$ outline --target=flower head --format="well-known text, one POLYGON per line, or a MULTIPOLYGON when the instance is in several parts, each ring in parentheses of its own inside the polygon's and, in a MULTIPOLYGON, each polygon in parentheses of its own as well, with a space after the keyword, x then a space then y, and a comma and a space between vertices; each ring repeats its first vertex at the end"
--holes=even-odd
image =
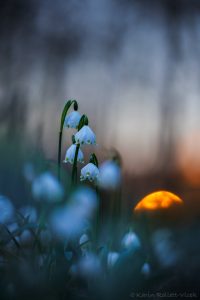
MULTIPOLYGON (((74 144, 72 144, 68 149, 66 152, 65 158, 64 162, 66 163, 68 162, 72 164, 74 163, 75 154, 76 150, 76 145, 74 144)), ((77 161, 81 162, 81 163, 85 162, 83 160, 84 158, 83 153, 79 147, 77 161)))
POLYGON ((109 252, 107 258, 107 263, 109 268, 113 267, 119 258, 119 253, 115 252, 109 252))
POLYGON ((106 161, 100 166, 99 171, 100 171, 99 178, 99 185, 104 188, 107 189, 114 189, 119 185, 121 178, 121 172, 120 168, 117 163, 111 160, 107 160, 109 161, 106 161))
POLYGON ((11 221, 12 218, 14 214, 14 208, 11 202, 7 197, 0 195, 0 223, 6 223, 10 221, 11 221))
POLYGON ((34 197, 38 200, 55 201, 60 200, 63 196, 64 193, 63 188, 59 182, 51 173, 47 172, 45 172, 39 176, 33 181, 32 188, 32 192, 34 197))
POLYGON ((36 209, 32 206, 24 206, 20 208, 20 212, 23 216, 29 220, 29 222, 33 223, 37 221, 37 213, 36 209))
POLYGON ((122 240, 122 244, 123 248, 127 249, 136 250, 139 248, 140 248, 141 244, 139 239, 137 235, 133 232, 130 232, 126 234, 125 235, 122 240))
POLYGON ((81 116, 78 111, 74 111, 70 113, 70 114, 66 116, 64 126, 70 128, 78 128, 79 122, 81 118, 81 116))
POLYGON ((147 263, 144 263, 141 269, 141 273, 145 276, 148 277, 150 275, 151 269, 149 263, 145 262, 147 263))
POLYGON ((96 144, 96 136, 89 126, 88 125, 84 125, 75 135, 75 140, 77 144, 96 144))
POLYGON ((96 181, 98 179, 99 175, 99 169, 92 163, 88 163, 86 166, 81 169, 81 178, 80 176, 81 181, 83 181, 87 179, 90 181, 96 181))

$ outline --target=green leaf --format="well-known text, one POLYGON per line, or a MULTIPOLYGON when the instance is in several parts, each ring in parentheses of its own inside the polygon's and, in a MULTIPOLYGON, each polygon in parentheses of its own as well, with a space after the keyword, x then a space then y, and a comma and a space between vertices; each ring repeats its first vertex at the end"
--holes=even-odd
POLYGON ((90 163, 92 163, 98 167, 98 160, 95 154, 93 152, 90 157, 90 163))
POLYGON ((88 118, 85 114, 83 115, 82 115, 81 119, 80 119, 78 127, 78 132, 84 125, 88 125, 89 121, 88 122, 88 118))

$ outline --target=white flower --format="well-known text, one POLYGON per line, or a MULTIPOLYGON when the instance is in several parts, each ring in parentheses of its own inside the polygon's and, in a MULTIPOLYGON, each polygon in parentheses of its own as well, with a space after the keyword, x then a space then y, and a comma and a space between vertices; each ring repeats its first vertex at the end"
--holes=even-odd
POLYGON ((120 167, 113 161, 109 160, 107 161, 106 161, 100 166, 99 171, 100 171, 99 178, 99 185, 104 188, 107 189, 114 189, 120 184, 121 176, 121 172, 120 167))
POLYGON ((68 115, 66 116, 64 126, 70 128, 78 128, 79 123, 81 118, 81 116, 78 111, 74 111, 72 112, 68 115))
POLYGON ((7 197, 0 195, 0 223, 6 223, 10 221, 11 221, 12 218, 14 214, 14 208, 11 202, 7 197))
POLYGON ((63 188, 57 179, 51 173, 47 172, 45 172, 34 180, 32 186, 32 192, 35 199, 40 200, 52 201, 56 201, 61 200, 64 194, 64 192, 63 188))
POLYGON ((79 242, 80 247, 81 246, 89 241, 89 238, 87 234, 84 234, 80 237, 79 242))
POLYGON ((83 214, 87 217, 92 214, 95 210, 96 209, 98 200, 97 197, 96 193, 91 189, 87 187, 82 187, 78 189, 72 194, 70 201, 80 209, 82 209, 82 214, 83 214))
POLYGON ((119 253, 115 252, 109 252, 107 258, 107 263, 109 268, 113 267, 119 258, 119 253))
POLYGON ((126 234, 125 235, 122 240, 122 244, 123 248, 128 249, 135 250, 139 248, 140 248, 141 244, 139 239, 137 235, 133 232, 130 232, 126 234))
POLYGON ((152 239, 154 251, 156 255, 158 261, 162 267, 171 267, 177 263, 178 258, 180 254, 174 241, 173 240, 173 236, 171 231, 167 229, 158 229, 153 235, 152 239))
POLYGON ((80 180, 82 181, 88 179, 90 181, 96 181, 98 179, 99 175, 99 169, 92 163, 88 163, 86 166, 81 169, 81 175, 80 180))
POLYGON ((78 267, 79 274, 83 277, 88 277, 86 278, 91 279, 95 277, 100 275, 102 271, 102 267, 101 262, 98 256, 92 253, 87 253, 87 255, 82 257, 79 262, 77 267, 78 267))
POLYGON ((144 263, 144 264, 141 269, 141 273, 145 276, 149 276, 149 275, 151 271, 150 265, 148 263, 144 263))
MULTIPOLYGON (((76 150, 76 145, 74 144, 72 144, 68 149, 66 153, 64 162, 66 163, 68 162, 72 164, 74 163, 75 154, 76 150)), ((84 162, 83 160, 84 158, 83 153, 79 147, 78 155, 77 160, 77 161, 82 163, 84 162)))
POLYGON ((54 211, 50 217, 50 224, 53 231, 56 236, 57 237, 61 239, 65 239, 77 237, 78 235, 82 233, 82 231, 86 229, 86 225, 85 218, 82 212, 82 210, 77 207, 73 205, 65 205, 54 211))
POLYGON ((35 208, 31 206, 25 206, 21 208, 20 209, 20 213, 26 218, 28 218, 29 222, 33 223, 37 221, 37 212, 35 208))
POLYGON ((97 197, 93 190, 86 188, 79 188, 76 192, 72 194, 71 198, 69 200, 69 204, 66 204, 54 211, 50 217, 50 224, 52 229, 57 237, 62 239, 73 238, 79 236, 88 229, 89 218, 91 217, 97 205, 97 197))
POLYGON ((77 144, 96 144, 96 137, 94 133, 88 125, 84 125, 75 135, 75 140, 77 144))

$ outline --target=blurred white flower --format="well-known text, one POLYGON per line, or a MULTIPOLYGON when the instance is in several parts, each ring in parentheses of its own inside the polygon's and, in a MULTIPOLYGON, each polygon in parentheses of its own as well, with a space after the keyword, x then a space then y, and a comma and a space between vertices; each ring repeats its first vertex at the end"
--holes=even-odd
POLYGON ((87 217, 91 215, 93 213, 97 206, 98 201, 96 193, 90 188, 86 187, 83 187, 79 188, 72 194, 70 199, 74 206, 75 205, 80 209, 82 210, 82 214, 87 217))
POLYGON ((135 233, 131 231, 124 235, 124 236, 122 240, 122 247, 126 249, 136 250, 141 247, 141 245, 140 241, 138 237, 135 233))
POLYGON ((172 234, 170 230, 166 229, 159 229, 154 233, 152 238, 153 246, 158 261, 162 267, 170 267, 174 265, 177 261, 179 256, 179 253, 172 240, 172 234))
POLYGON ((89 253, 88 251, 87 255, 82 257, 78 263, 78 274, 79 274, 83 277, 88 277, 86 278, 91 279, 95 277, 100 275, 102 271, 102 267, 101 262, 98 256, 92 253, 89 253))
POLYGON ((20 212, 24 217, 29 219, 29 222, 33 223, 37 221, 37 212, 35 208, 36 207, 30 206, 24 206, 19 209, 20 212))
POLYGON ((72 194, 69 200, 69 204, 63 206, 54 211, 50 217, 50 224, 53 231, 57 237, 63 239, 79 237, 82 233, 88 229, 88 224, 89 220, 97 206, 97 197, 95 193, 91 189, 87 188, 79 188, 76 192, 72 194))
POLYGON ((107 160, 109 161, 106 161, 100 166, 99 171, 99 177, 98 181, 100 186, 106 189, 114 189, 120 184, 121 178, 121 170, 118 164, 115 162, 111 160, 107 160))
POLYGON ((64 196, 64 192, 63 188, 59 182, 56 177, 54 177, 51 173, 47 172, 45 172, 39 176, 33 181, 32 188, 32 192, 35 199, 40 200, 45 200, 51 202, 51 201, 55 201, 62 200, 60 199, 64 196))
POLYGON ((50 225, 52 229, 52 230, 56 236, 57 237, 65 240, 69 238, 74 238, 81 234, 85 229, 86 228, 86 224, 84 215, 82 213, 82 209, 78 209, 80 208, 73 206, 75 205, 65 205, 54 211, 50 218, 50 225))
MULTIPOLYGON (((74 163, 75 154, 76 150, 76 145, 74 144, 72 144, 68 149, 66 152, 65 158, 64 162, 66 163, 68 162, 72 164, 74 163)), ((82 150, 79 148, 78 154, 77 161, 82 163, 84 162, 83 160, 84 158, 82 150)))
POLYGON ((0 195, 0 223, 5 223, 10 222, 14 215, 14 207, 10 200, 6 197, 2 195, 0 195))
POLYGON ((88 125, 84 125, 75 135, 75 140, 77 144, 96 144, 96 137, 94 133, 88 125))
POLYGON ((109 268, 112 268, 115 264, 119 258, 119 253, 117 252, 109 252, 107 258, 107 263, 109 268))
POLYGON ((88 179, 88 180, 92 182, 93 181, 99 180, 98 179, 99 175, 99 169, 92 163, 88 163, 86 166, 81 169, 81 173, 80 180, 83 181, 88 179))
POLYGON ((79 244, 80 246, 88 242, 89 240, 89 238, 87 234, 83 234, 80 238, 79 240, 79 244))
POLYGON ((23 174, 27 181, 32 182, 35 176, 35 172, 34 169, 33 164, 29 162, 28 162, 24 164, 23 170, 23 174))
POLYGON ((141 269, 141 273, 145 276, 149 276, 151 271, 151 269, 149 263, 144 263, 141 269))
POLYGON ((79 123, 81 118, 81 116, 78 111, 72 111, 71 113, 67 115, 65 119, 64 126, 70 128, 78 128, 79 123))

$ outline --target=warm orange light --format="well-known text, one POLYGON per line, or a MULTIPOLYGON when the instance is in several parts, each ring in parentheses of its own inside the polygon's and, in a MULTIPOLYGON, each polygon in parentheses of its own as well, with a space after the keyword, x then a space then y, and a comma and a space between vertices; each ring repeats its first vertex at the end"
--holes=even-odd
POLYGON ((170 192, 166 191, 158 191, 153 193, 152 193, 143 198, 136 206, 134 209, 135 211, 152 210, 159 210, 166 209, 170 207, 175 205, 179 205, 183 204, 183 201, 176 195, 170 192))

